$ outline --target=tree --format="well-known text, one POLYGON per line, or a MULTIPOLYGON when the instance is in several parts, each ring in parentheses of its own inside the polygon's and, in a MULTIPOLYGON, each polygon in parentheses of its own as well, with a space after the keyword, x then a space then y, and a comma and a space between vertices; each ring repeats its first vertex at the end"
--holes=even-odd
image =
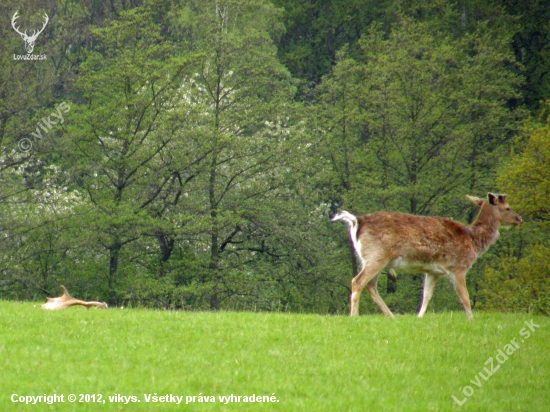
MULTIPOLYGON (((0 244, 1 255, 0 264, 0 292, 9 296, 28 297, 47 292, 54 267, 63 256, 64 244, 59 242, 59 225, 53 222, 59 209, 52 211, 58 203, 63 184, 59 185, 61 178, 53 173, 55 166, 48 164, 47 157, 41 149, 41 141, 33 137, 43 117, 51 113, 56 103, 55 89, 56 83, 56 71, 49 60, 15 60, 14 55, 25 54, 24 43, 8 22, 0 28, 0 34, 4 40, 0 49, 1 70, 0 77, 0 227, 3 234, 0 244)), ((42 21, 44 10, 30 3, 25 9, 19 12, 18 23, 23 31, 31 29, 32 25, 42 21)), ((33 53, 47 54, 51 59, 51 23, 40 36, 33 53)), ((0 10, 10 20, 17 10, 15 2, 2 2, 0 10)))
POLYGON ((199 217, 193 226, 207 229, 207 237, 202 239, 209 251, 207 269, 196 281, 203 295, 209 296, 210 309, 218 309, 221 301, 236 296, 247 296, 259 293, 253 290, 262 283, 257 277, 257 268, 248 268, 247 262, 254 261, 256 253, 269 259, 276 257, 266 240, 273 222, 262 217, 270 212, 282 194, 286 176, 294 160, 288 156, 295 140, 289 131, 291 103, 294 91, 288 72, 277 60, 273 38, 280 29, 277 20, 277 11, 266 1, 225 1, 189 2, 194 12, 190 15, 182 14, 180 23, 185 31, 193 33, 193 49, 200 53, 193 63, 194 73, 187 79, 188 91, 183 97, 189 103, 190 133, 201 136, 207 150, 204 172, 191 183, 199 217))
MULTIPOLYGON (((548 165, 550 158, 550 115, 543 124, 528 121, 522 134, 528 137, 524 149, 518 154, 512 153, 512 157, 509 163, 503 169, 498 179, 499 184, 514 200, 515 208, 528 219, 544 227, 550 223, 550 172, 548 165)), ((517 139, 517 144, 521 147, 522 139, 517 139)), ((546 102, 549 110, 550 102, 546 102)))
POLYGON ((481 293, 484 299, 482 308, 488 310, 496 310, 504 312, 523 312, 550 315, 550 266, 547 257, 550 253, 550 248, 540 245, 534 245, 528 249, 525 255, 520 259, 513 257, 505 257, 501 259, 497 269, 489 268, 485 270, 485 276, 481 293))
MULTIPOLYGON (((548 167, 550 156, 550 115, 543 124, 530 121, 526 124, 523 135, 529 137, 521 153, 512 155, 510 162, 503 168, 498 178, 499 186, 508 193, 513 202, 515 209, 524 217, 522 242, 514 242, 515 248, 500 260, 497 270, 486 270, 482 293, 485 297, 484 308, 508 311, 523 311, 550 314, 550 268, 547 257, 550 253, 550 241, 548 234, 550 219, 550 171, 548 167)), ((518 138, 516 143, 521 147, 524 143, 518 138)))
POLYGON ((525 3, 506 0, 499 3, 516 19, 520 26, 512 39, 512 43, 516 60, 523 65, 526 81, 522 89, 522 99, 531 110, 537 110, 544 109, 544 101, 550 95, 550 76, 548 69, 550 62, 550 49, 549 45, 550 35, 550 27, 548 23, 550 16, 550 10, 545 0, 533 0, 525 3))
POLYGON ((192 148, 180 156, 175 157, 168 153, 182 121, 173 114, 179 102, 172 97, 180 86, 185 64, 183 60, 172 58, 174 47, 168 39, 162 37, 160 28, 155 22, 152 10, 146 7, 120 13, 120 18, 103 29, 96 29, 97 42, 94 50, 89 50, 76 86, 80 104, 75 104, 73 118, 64 142, 67 154, 65 167, 71 170, 75 184, 87 194, 88 202, 84 207, 88 209, 87 219, 90 235, 108 254, 108 282, 109 300, 112 304, 117 300, 116 287, 123 248, 148 233, 156 233, 158 239, 163 240, 164 234, 158 218, 164 208, 157 203, 176 202, 180 195, 185 179, 183 172, 189 165, 197 162, 192 148))
POLYGON ((286 29, 278 44, 279 55, 294 76, 305 81, 307 87, 311 87, 319 83, 324 75, 328 74, 335 62, 337 51, 347 44, 354 45, 369 26, 376 19, 388 19, 393 9, 390 5, 390 1, 354 0, 340 0, 300 2, 285 0, 272 0, 275 5, 284 8, 283 21, 286 29))

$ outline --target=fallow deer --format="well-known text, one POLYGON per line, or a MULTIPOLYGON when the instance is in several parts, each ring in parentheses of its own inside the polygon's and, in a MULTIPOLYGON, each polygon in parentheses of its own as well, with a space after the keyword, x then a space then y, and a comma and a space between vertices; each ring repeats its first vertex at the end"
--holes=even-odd
POLYGON ((350 238, 360 262, 360 271, 351 281, 350 312, 351 316, 358 316, 360 294, 365 286, 372 298, 386 316, 393 317, 392 313, 377 292, 377 280, 384 267, 393 275, 397 272, 404 272, 412 274, 425 273, 422 304, 418 316, 422 317, 425 313, 437 281, 442 276, 448 276, 454 287, 469 319, 472 315, 465 277, 467 272, 477 258, 487 250, 497 239, 499 226, 520 225, 522 218, 511 210, 506 201, 506 195, 488 193, 486 200, 470 196, 466 197, 480 208, 478 215, 470 225, 464 225, 448 218, 427 217, 401 213, 377 212, 359 218, 344 210, 333 217, 332 221, 343 221, 348 224, 350 238))
POLYGON ((52 298, 47 298, 47 302, 41 306, 42 308, 48 310, 55 310, 62 309, 73 306, 78 305, 86 307, 88 309, 93 306, 103 309, 107 309, 107 304, 103 302, 93 301, 84 301, 76 299, 70 296, 65 286, 61 285, 63 293, 60 297, 52 298))

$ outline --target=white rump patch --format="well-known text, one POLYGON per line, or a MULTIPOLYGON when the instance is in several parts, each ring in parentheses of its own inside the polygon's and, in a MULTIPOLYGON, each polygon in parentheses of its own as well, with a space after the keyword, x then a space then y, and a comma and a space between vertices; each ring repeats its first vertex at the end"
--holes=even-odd
POLYGON ((357 238, 358 226, 358 222, 356 217, 352 214, 346 211, 342 211, 334 216, 331 220, 334 222, 339 220, 343 221, 348 225, 350 238, 356 253, 360 261, 361 271, 364 266, 364 260, 361 254, 361 242, 357 238))

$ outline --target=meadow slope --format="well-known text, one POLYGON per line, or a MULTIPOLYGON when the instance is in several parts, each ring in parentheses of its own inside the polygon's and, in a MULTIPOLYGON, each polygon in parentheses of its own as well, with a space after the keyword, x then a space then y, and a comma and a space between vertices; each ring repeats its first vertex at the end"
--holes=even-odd
POLYGON ((550 318, 521 314, 514 315, 474 313, 474 321, 468 322, 463 313, 427 314, 422 320, 410 315, 387 319, 380 315, 358 317, 226 312, 212 313, 117 309, 99 310, 76 307, 54 312, 42 311, 39 303, 0 302, 0 410, 55 411, 181 411, 256 410, 299 411, 547 411, 550 404, 550 318), (63 395, 64 403, 22 405, 23 396, 63 395), (164 395, 183 396, 181 404, 151 401, 164 395), (243 402, 253 395, 269 398, 275 402, 243 402), (241 396, 240 402, 224 403, 219 396, 241 396), (69 393, 78 396, 75 404, 68 401, 69 393), (186 396, 196 396, 195 401, 186 405, 186 396))

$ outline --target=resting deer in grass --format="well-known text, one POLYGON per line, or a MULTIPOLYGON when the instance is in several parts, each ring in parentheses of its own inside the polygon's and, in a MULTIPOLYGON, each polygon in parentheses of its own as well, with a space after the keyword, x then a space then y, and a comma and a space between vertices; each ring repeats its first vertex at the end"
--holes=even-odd
POLYGON ((507 204, 505 195, 488 193, 486 200, 470 196, 466 197, 480 208, 478 215, 470 225, 464 225, 447 218, 418 216, 401 213, 379 212, 364 216, 357 217, 344 210, 333 217, 332 221, 343 221, 348 224, 350 237, 360 261, 360 271, 351 281, 351 316, 357 316, 362 289, 366 287, 372 298, 386 316, 393 317, 392 313, 377 292, 377 280, 384 267, 394 276, 396 272, 425 273, 422 304, 418 316, 423 317, 437 281, 442 276, 448 276, 454 287, 469 319, 472 315, 465 277, 467 272, 477 258, 487 250, 497 239, 499 226, 519 225, 522 220, 507 204))
POLYGON ((65 286, 61 285, 63 293, 60 297, 52 298, 47 298, 47 303, 43 304, 41 308, 48 310, 55 310, 62 309, 73 306, 78 305, 86 307, 88 309, 93 306, 99 308, 103 309, 107 309, 108 305, 104 302, 92 301, 84 301, 73 298, 69 293, 65 286))

